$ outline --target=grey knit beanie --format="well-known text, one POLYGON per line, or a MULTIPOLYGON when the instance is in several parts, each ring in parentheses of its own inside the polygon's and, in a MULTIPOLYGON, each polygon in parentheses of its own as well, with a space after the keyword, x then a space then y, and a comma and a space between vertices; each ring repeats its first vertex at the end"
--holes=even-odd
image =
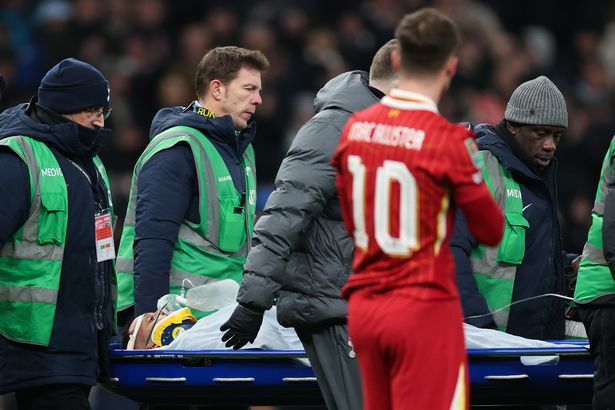
POLYGON ((532 80, 525 82, 516 88, 511 96, 504 114, 504 119, 521 124, 558 126, 566 128, 568 125, 568 115, 565 100, 562 94, 552 81, 545 76, 541 76, 532 80))

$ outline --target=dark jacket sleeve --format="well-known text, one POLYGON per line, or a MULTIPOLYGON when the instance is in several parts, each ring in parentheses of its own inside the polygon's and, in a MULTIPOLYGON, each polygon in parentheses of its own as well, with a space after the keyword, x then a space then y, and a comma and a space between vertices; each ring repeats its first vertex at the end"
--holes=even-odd
MULTIPOLYGON (((454 258, 455 262, 457 281, 464 313, 464 317, 490 313, 485 300, 478 290, 476 282, 473 275, 473 271, 470 256, 472 249, 477 246, 477 242, 471 234, 468 227, 463 213, 457 209, 454 229, 450 244, 450 248, 454 258)), ((475 326, 495 328, 495 324, 491 315, 483 317, 471 319, 467 319, 466 322, 475 326)))
MULTIPOLYGON (((341 129, 337 126, 312 119, 301 128, 279 170, 276 179, 276 188, 269 197, 262 215, 255 226, 252 247, 244 267, 244 276, 238 297, 239 303, 256 309, 268 309, 272 306, 275 295, 282 285, 285 267, 294 249, 301 240, 304 233, 324 209, 328 201, 336 195, 335 178, 335 170, 331 163, 332 156, 339 140, 341 129)), ((333 122, 344 124, 345 119, 333 122)))
POLYGON ((29 172, 26 164, 15 154, 7 149, 2 149, 0 152, 0 164, 2 164, 0 175, 0 196, 2 199, 0 202, 0 247, 24 224, 28 217, 31 204, 30 197, 31 193, 30 188, 29 172))
POLYGON ((161 151, 156 154, 145 163, 139 175, 136 212, 134 253, 135 257, 135 315, 156 310, 157 299, 169 292, 169 277, 170 263, 181 223, 186 218, 196 181, 196 170, 190 148, 184 144, 178 144, 172 148, 161 151))
POLYGON ((615 178, 612 177, 608 184, 608 186, 605 200, 602 231, 603 247, 603 252, 613 278, 615 279, 615 178))
POLYGON ((566 252, 565 250, 562 250, 562 257, 564 269, 569 268, 572 263, 576 258, 580 256, 579 254, 566 252))

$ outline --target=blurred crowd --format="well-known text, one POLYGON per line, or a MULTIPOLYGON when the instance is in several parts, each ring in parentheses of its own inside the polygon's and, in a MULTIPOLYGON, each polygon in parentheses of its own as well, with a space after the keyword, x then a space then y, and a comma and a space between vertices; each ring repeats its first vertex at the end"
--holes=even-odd
POLYGON ((450 15, 460 26, 463 36, 458 74, 449 93, 440 106, 441 112, 452 121, 498 122, 502 117, 507 99, 519 83, 544 73, 558 85, 567 99, 570 124, 558 149, 559 199, 565 250, 580 253, 590 222, 590 212, 604 154, 615 129, 615 5, 607 0, 479 0, 207 0, 3 0, 0 10, 0 71, 6 78, 8 85, 0 104, 0 110, 28 100, 34 94, 44 72, 69 55, 88 62, 100 69, 110 81, 113 111, 108 124, 114 131, 113 141, 101 154, 110 172, 113 193, 121 221, 126 206, 133 165, 147 143, 150 122, 159 107, 189 104, 194 98, 193 75, 198 62, 210 47, 233 45, 262 50, 272 64, 263 79, 263 105, 257 109, 258 134, 255 145, 261 205, 266 199, 279 165, 298 128, 313 114, 313 99, 317 90, 329 79, 349 69, 368 69, 374 51, 393 36, 394 27, 403 14, 424 6, 434 6, 450 15))

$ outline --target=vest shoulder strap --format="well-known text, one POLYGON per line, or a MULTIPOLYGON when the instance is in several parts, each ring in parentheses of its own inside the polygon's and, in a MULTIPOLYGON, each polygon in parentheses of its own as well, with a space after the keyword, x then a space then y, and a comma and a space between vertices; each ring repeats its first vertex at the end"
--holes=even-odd
POLYGON ((522 196, 520 187, 518 183, 512 176, 510 172, 506 170, 502 164, 494 154, 486 150, 482 150, 483 162, 483 168, 482 168, 484 179, 493 197, 500 206, 506 211, 521 212, 523 208, 522 196))
POLYGON ((33 244, 37 246, 52 245, 63 245, 65 240, 68 211, 68 194, 65 180, 61 169, 55 156, 45 143, 26 136, 13 136, 1 140, 0 145, 8 146, 21 157, 28 167, 30 175, 31 191, 31 204, 28 218, 20 230, 15 234, 14 238, 19 238, 20 242, 33 244))

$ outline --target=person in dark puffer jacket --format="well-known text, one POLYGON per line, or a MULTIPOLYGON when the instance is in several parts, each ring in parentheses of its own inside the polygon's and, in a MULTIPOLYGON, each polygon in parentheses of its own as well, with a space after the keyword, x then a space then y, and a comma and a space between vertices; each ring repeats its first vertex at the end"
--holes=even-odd
POLYGON ((396 77, 390 62, 390 54, 396 43, 392 40, 383 46, 374 57, 369 74, 358 70, 344 73, 331 80, 319 91, 315 100, 316 115, 300 129, 277 174, 275 191, 269 197, 262 216, 256 224, 253 245, 244 267, 244 276, 238 297, 239 306, 221 329, 226 332, 223 338, 227 345, 239 348, 254 340, 260 328, 264 311, 276 303, 278 320, 283 326, 295 328, 304 346, 329 409, 361 409, 360 375, 353 348, 347 332, 347 303, 340 298, 340 291, 350 274, 353 249, 352 241, 343 224, 335 184, 335 170, 331 164, 332 156, 337 146, 342 129, 352 113, 376 103, 394 84, 396 77))

